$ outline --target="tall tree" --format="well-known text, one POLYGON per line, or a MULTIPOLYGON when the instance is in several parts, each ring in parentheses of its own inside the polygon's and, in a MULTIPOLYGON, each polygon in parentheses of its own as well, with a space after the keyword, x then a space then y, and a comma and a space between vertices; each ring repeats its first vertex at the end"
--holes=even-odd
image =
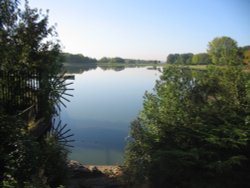
POLYGON ((27 69, 41 69, 45 70, 51 74, 56 74, 61 67, 60 62, 60 45, 57 38, 57 34, 54 26, 49 27, 48 22, 48 14, 42 14, 36 9, 31 9, 26 1, 24 10, 18 9, 18 2, 13 0, 1 0, 0 5, 1 16, 0 17, 0 34, 1 56, 0 64, 2 69, 10 69, 14 70, 27 69))
POLYGON ((238 65, 242 64, 242 62, 239 55, 239 50, 236 41, 229 37, 224 36, 222 37, 218 37, 209 42, 207 51, 212 60, 212 64, 213 63, 217 65, 238 65))
POLYGON ((15 1, 0 0, 0 52, 1 56, 0 63, 0 68, 3 67, 3 63, 8 61, 7 55, 10 53, 10 48, 12 44, 12 41, 10 36, 9 36, 13 31, 13 27, 15 27, 15 24, 17 20, 17 2, 15 1))

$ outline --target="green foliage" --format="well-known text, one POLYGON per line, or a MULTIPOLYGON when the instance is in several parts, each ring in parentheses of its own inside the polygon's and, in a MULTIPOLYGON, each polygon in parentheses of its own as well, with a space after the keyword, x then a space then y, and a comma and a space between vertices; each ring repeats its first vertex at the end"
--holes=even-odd
POLYGON ((0 160, 1 166, 0 175, 2 179, 6 173, 11 175, 14 177, 18 177, 17 181, 18 180, 26 179, 37 166, 36 160, 37 148, 38 143, 31 138, 27 134, 25 130, 25 122, 20 119, 13 117, 1 114, 0 119, 0 129, 1 141, 0 139, 1 145, 0 149, 1 155, 0 160))
POLYGON ((161 62, 154 60, 147 60, 131 59, 124 59, 119 57, 111 58, 104 57, 102 58, 98 61, 99 65, 104 64, 125 64, 129 65, 129 64, 133 65, 140 64, 157 64, 161 62))
POLYGON ((240 56, 243 60, 244 64, 250 65, 250 46, 243 46, 245 47, 241 47, 239 48, 240 56))
POLYGON ((121 64, 126 62, 125 61, 125 60, 121 58, 117 57, 113 58, 112 57, 109 63, 112 63, 110 64, 115 63, 121 64))
POLYGON ((212 60, 212 64, 213 63, 217 65, 238 65, 242 64, 242 60, 240 58, 238 46, 236 41, 229 37, 223 36, 224 37, 219 37, 212 40, 208 45, 208 49, 207 51, 212 60))
MULTIPOLYGON (((36 9, 31 9, 26 0, 23 8, 19 7, 18 1, 12 0, 0 0, 0 52, 1 56, 0 63, 0 71, 12 72, 13 82, 16 84, 14 88, 18 90, 22 86, 28 88, 27 100, 31 100, 36 101, 36 109, 35 113, 31 113, 34 127, 32 127, 27 114, 22 117, 18 115, 24 107, 20 107, 20 109, 14 109, 11 113, 1 106, 0 113, 0 165, 0 187, 25 187, 29 188, 34 187, 46 188, 50 186, 55 187, 59 185, 65 180, 66 176, 67 151, 55 138, 45 134, 52 126, 52 118, 56 113, 55 105, 61 101, 62 94, 65 94, 67 89, 64 83, 63 75, 59 75, 62 67, 60 53, 60 46, 54 26, 48 26, 48 13, 44 14, 36 9), (30 76, 28 81, 16 82, 23 79, 15 79, 15 77, 21 77, 23 73, 34 73, 30 76), (39 83, 33 88, 29 85, 33 80, 39 83), (34 79, 33 75, 37 76, 34 79)), ((15 91, 10 88, 12 83, 7 79, 1 81, 1 85, 4 90, 9 92, 10 96, 17 97, 15 91)), ((5 102, 1 99, 0 104, 5 102)))
POLYGON ((36 139, 31 137, 28 132, 26 123, 21 119, 16 117, 0 114, 0 136, 1 134, 0 143, 1 141, 0 150, 0 161, 1 165, 0 170, 0 179, 3 186, 8 187, 7 182, 10 184, 9 187, 17 182, 20 186, 24 186, 24 182, 29 182, 33 185, 34 184, 41 184, 41 188, 49 185, 55 187, 60 184, 64 182, 67 178, 67 157, 68 151, 62 146, 61 146, 53 136, 46 136, 42 142, 38 142, 36 139))
POLYGON ((63 60, 64 68, 65 68, 67 72, 73 73, 77 73, 97 68, 97 66, 103 69, 103 70, 112 69, 118 71, 122 70, 127 66, 148 65, 154 65, 160 63, 159 61, 149 60, 141 60, 129 59, 125 59, 118 57, 113 58, 105 57, 104 57, 99 60, 94 59, 84 56, 81 54, 76 54, 76 55, 68 53, 62 53, 61 55, 63 60))
POLYGON ((208 54, 206 53, 201 53, 193 55, 192 60, 192 64, 195 65, 207 65, 211 64, 211 60, 208 54))
POLYGON ((68 154, 68 150, 63 146, 58 143, 58 141, 55 136, 51 135, 48 135, 42 144, 42 149, 43 153, 41 161, 42 161, 42 165, 44 166, 44 176, 47 177, 47 183, 53 187, 55 187, 63 183, 66 183, 66 181, 68 177, 68 170, 67 166, 68 160, 67 158, 68 154))
POLYGON ((68 73, 78 73, 80 72, 89 70, 94 69, 98 66, 96 65, 97 61, 98 60, 81 55, 83 54, 78 54, 62 53, 61 55, 63 64, 65 69, 68 73))
POLYGON ((249 142, 250 135, 249 120, 250 114, 249 85, 250 75, 245 73, 238 67, 230 67, 220 68, 211 66, 206 70, 200 71, 177 67, 170 66, 165 69, 160 81, 157 82, 154 93, 146 93, 144 101, 144 106, 143 110, 137 119, 133 123, 131 129, 131 136, 133 140, 129 145, 127 150, 125 164, 125 174, 129 183, 134 184, 145 181, 149 182, 152 187, 192 187, 245 187, 249 186, 250 163, 249 142))
POLYGON ((2 23, 2 27, 0 27, 0 34, 1 56, 0 64, 2 69, 13 70, 20 70, 27 69, 31 71, 38 68, 48 72, 48 74, 54 74, 58 72, 61 67, 60 63, 61 63, 59 56, 60 50, 60 46, 58 41, 56 38, 57 34, 54 27, 48 27, 48 15, 44 15, 36 9, 31 9, 26 1, 25 7, 23 10, 19 9, 14 1, 5 0, 1 0, 1 4, 5 6, 1 6, 1 14, 3 17, 0 23, 2 23), (47 39, 51 37, 51 40, 47 39))
POLYGON ((174 64, 189 65, 192 63, 192 59, 193 55, 192 53, 185 53, 183 54, 170 54, 168 55, 166 63, 169 64, 174 64))
POLYGON ((219 37, 212 40, 208 45, 207 53, 202 53, 194 54, 190 53, 176 54, 169 54, 167 57, 166 63, 168 64, 181 65, 208 65, 214 63, 212 64, 221 65, 239 65, 243 64, 243 62, 248 65, 250 55, 249 50, 249 46, 242 47, 238 48, 237 43, 237 42, 229 37, 223 36, 224 37, 219 37))
MULTIPOLYGON (((39 110, 38 119, 44 118, 45 119, 49 119, 55 111, 54 106, 49 100, 53 100, 55 78, 61 71, 62 65, 60 55, 60 46, 54 26, 49 26, 48 21, 48 13, 44 14, 40 11, 36 9, 31 9, 26 0, 24 7, 18 7, 18 4, 11 0, 1 0, 1 10, 2 20, 0 20, 2 27, 0 27, 0 51, 1 55, 0 64, 0 71, 11 72, 17 77, 19 77, 17 73, 22 74, 19 76, 26 75, 37 76, 34 80, 39 82, 39 88, 36 92, 32 91, 36 96, 39 110)), ((19 90, 22 85, 27 85, 27 91, 29 87, 27 82, 19 83, 14 78, 11 82, 15 83, 15 87, 8 87, 11 81, 7 80, 2 80, 2 84, 6 91, 8 91, 12 89, 19 90)), ((12 91, 13 99, 16 94, 12 91)), ((30 98, 31 102, 35 102, 30 98)), ((13 114, 17 113, 14 110, 13 114)), ((23 107, 28 108, 29 106, 23 107)))
POLYGON ((16 188, 17 186, 17 182, 13 177, 9 176, 4 180, 3 179, 2 187, 5 188, 16 188))
POLYGON ((74 64, 96 64, 97 62, 97 60, 95 59, 84 56, 81 54, 75 54, 63 53, 61 54, 63 59, 65 63, 74 64))

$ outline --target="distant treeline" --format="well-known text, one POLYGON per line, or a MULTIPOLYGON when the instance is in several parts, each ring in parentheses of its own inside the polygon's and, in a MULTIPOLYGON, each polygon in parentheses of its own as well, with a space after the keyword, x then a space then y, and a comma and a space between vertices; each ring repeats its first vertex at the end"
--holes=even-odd
MULTIPOLYGON (((129 59, 125 59, 118 57, 111 58, 109 57, 104 57, 98 60, 97 59, 88 57, 81 54, 62 53, 62 55, 63 61, 66 66, 79 66, 83 65, 92 66, 97 66, 97 64, 102 65, 102 64, 109 65, 118 64, 122 65, 127 64, 135 65, 142 64, 158 64, 162 62, 155 60, 147 60, 129 59)), ((207 53, 200 53, 196 54, 190 53, 186 53, 178 54, 180 53, 176 53, 174 54, 169 54, 167 57, 166 63, 169 64, 191 65, 205 65, 212 64, 212 60, 210 55, 207 53)), ((250 46, 245 46, 243 47, 239 47, 238 50, 238 55, 241 60, 243 64, 249 64, 250 60, 250 46)))
MULTIPOLYGON (((205 65, 212 64, 212 62, 211 58, 208 53, 200 53, 196 54, 190 53, 184 53, 180 54, 176 53, 174 54, 169 54, 167 57, 166 63, 168 64, 172 64, 191 65, 205 65)), ((250 46, 245 46, 243 47, 239 47, 238 52, 243 64, 248 64, 250 61, 250 46)))
POLYGON ((97 62, 101 64, 101 63, 104 64, 113 64, 117 63, 122 64, 156 64, 160 63, 160 61, 154 60, 147 60, 131 59, 124 59, 119 57, 111 58, 104 57, 102 58, 97 62))
POLYGON ((78 64, 95 64, 97 63, 97 59, 84 56, 81 54, 74 54, 66 53, 62 53, 62 58, 64 63, 71 64, 71 65, 78 64))
POLYGON ((113 58, 105 57, 104 57, 99 60, 85 56, 81 54, 74 54, 66 53, 62 53, 63 62, 68 65, 73 65, 71 66, 77 65, 81 65, 106 64, 156 64, 160 63, 160 61, 152 60, 145 60, 129 59, 125 59, 118 57, 113 58))

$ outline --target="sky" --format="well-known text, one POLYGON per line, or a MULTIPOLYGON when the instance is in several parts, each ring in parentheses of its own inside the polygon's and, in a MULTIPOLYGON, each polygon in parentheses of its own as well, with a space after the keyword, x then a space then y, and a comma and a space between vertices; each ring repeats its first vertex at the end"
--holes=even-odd
POLYGON ((29 0, 31 7, 41 9, 45 11, 49 8, 49 15, 50 25, 57 24, 56 29, 63 47, 63 51, 76 54, 80 53, 86 56, 99 59, 103 57, 117 57, 139 59, 165 61, 169 53, 199 53, 206 52, 208 43, 216 37, 227 36, 232 38, 237 41, 239 46, 250 45, 250 0, 29 0))

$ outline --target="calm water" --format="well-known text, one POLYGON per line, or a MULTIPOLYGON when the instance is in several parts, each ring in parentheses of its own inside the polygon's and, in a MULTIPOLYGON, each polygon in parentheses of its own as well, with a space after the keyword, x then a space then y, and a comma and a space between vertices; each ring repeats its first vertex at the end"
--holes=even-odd
POLYGON ((61 117, 64 123, 67 123, 73 134, 76 141, 73 143, 74 147, 70 156, 71 159, 80 161, 85 164, 93 164, 102 165, 121 164, 123 160, 123 155, 131 121, 133 121, 142 108, 143 96, 146 90, 152 91, 156 80, 159 78, 160 72, 157 70, 148 69, 147 67, 143 67, 139 68, 128 68, 119 71, 111 70, 104 70, 100 68, 96 68, 95 70, 90 70, 81 74, 76 74, 75 77, 74 84, 70 86, 76 90, 70 92, 75 96, 71 98, 71 102, 67 104, 67 108, 62 110, 61 117))

